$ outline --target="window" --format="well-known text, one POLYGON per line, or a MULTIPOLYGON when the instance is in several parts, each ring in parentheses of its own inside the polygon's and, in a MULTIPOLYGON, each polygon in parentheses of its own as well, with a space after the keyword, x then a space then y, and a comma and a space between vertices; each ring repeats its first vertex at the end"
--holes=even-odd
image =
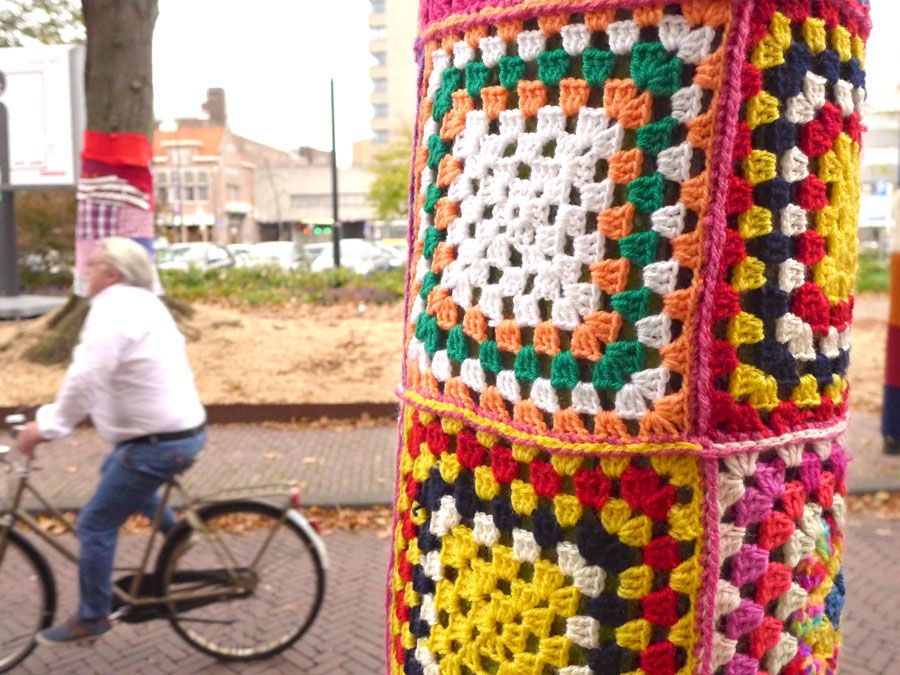
POLYGON ((318 194, 294 194, 290 195, 290 202, 291 208, 325 207, 331 204, 331 193, 320 193, 318 194))
POLYGON ((205 171, 199 171, 197 174, 197 199, 200 201, 206 201, 209 199, 208 180, 208 173, 205 171))
POLYGON ((378 26, 372 28, 372 40, 384 40, 387 36, 387 31, 385 26, 378 26))
POLYGON ((179 171, 173 171, 171 174, 171 190, 170 199, 173 204, 181 202, 182 198, 181 181, 179 171))
MULTIPOLYGON (((294 194, 290 195, 290 204, 291 208, 328 207, 332 204, 332 197, 331 193, 315 193, 313 194, 294 194)), ((363 193, 347 193, 339 195, 339 204, 346 206, 356 206, 365 205, 369 202, 367 195, 363 193)))
POLYGON ((373 52, 372 55, 375 58, 377 65, 382 66, 386 64, 386 52, 373 52))
POLYGON ((385 130, 376 130, 374 133, 374 142, 379 144, 388 142, 388 132, 385 130))
POLYGON ((383 92, 387 90, 387 78, 373 78, 373 90, 376 92, 383 92))
POLYGON ((373 107, 375 117, 387 117, 388 113, 388 105, 382 103, 380 104, 374 104, 373 107))
POLYGON ((168 174, 164 171, 159 171, 156 175, 156 201, 160 204, 164 204, 168 202, 168 174))
POLYGON ((192 171, 184 171, 182 177, 184 201, 193 201, 195 196, 194 189, 194 176, 192 171))
POLYGON ((383 13, 385 10, 386 0, 371 0, 372 13, 383 13))

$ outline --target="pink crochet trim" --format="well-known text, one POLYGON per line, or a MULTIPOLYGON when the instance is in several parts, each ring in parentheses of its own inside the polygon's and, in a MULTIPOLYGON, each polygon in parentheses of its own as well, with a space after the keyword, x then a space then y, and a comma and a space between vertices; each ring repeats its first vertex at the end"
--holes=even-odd
MULTIPOLYGON (((708 280, 717 279, 725 239, 727 183, 730 174, 734 139, 737 129, 736 121, 741 101, 740 93, 741 73, 753 3, 736 1, 734 5, 737 16, 731 30, 726 58, 726 70, 720 95, 713 152, 710 164, 712 168, 711 191, 713 198, 704 224, 705 246, 701 278, 708 280)), ((711 347, 712 302, 716 284, 705 283, 695 316, 694 333, 696 343, 692 368, 694 384, 690 391, 689 409, 693 432, 701 435, 705 433, 711 408, 709 398, 710 382, 709 354, 711 347)))
MULTIPOLYGON (((464 30, 474 25, 498 20, 497 10, 501 11, 500 18, 507 20, 525 17, 530 18, 540 14, 570 11, 597 11, 605 9, 625 9, 649 5, 659 5, 680 4, 680 2, 665 2, 658 0, 546 0, 543 5, 533 0, 525 7, 526 0, 420 0, 419 24, 421 32, 431 38, 440 37, 451 30, 464 30), (432 33, 428 30, 433 24, 455 18, 459 21, 451 28, 446 28, 439 33, 432 33), (482 10, 493 10, 490 18, 476 16, 482 10)), ((858 24, 865 35, 872 29, 868 7, 857 0, 819 0, 824 4, 838 8, 844 17, 858 24)), ((750 0, 735 0, 735 5, 752 8, 759 3, 750 0)))

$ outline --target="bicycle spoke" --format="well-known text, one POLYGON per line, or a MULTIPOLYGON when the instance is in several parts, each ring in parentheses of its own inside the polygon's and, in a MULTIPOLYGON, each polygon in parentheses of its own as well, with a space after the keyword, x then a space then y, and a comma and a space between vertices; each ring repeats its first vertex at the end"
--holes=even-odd
POLYGON ((320 607, 323 579, 314 550, 297 527, 287 523, 278 524, 282 513, 268 506, 244 503, 221 507, 221 513, 204 520, 206 530, 214 535, 215 547, 210 536, 195 534, 192 546, 172 557, 167 574, 166 593, 175 595, 180 599, 169 601, 173 626, 190 644, 221 658, 246 660, 277 652, 293 642, 308 626, 320 607), (220 546, 225 549, 235 565, 217 584, 205 585, 206 589, 219 586, 227 597, 220 600, 182 599, 188 592, 198 590, 196 579, 189 576, 221 572, 221 551, 214 550, 220 546))

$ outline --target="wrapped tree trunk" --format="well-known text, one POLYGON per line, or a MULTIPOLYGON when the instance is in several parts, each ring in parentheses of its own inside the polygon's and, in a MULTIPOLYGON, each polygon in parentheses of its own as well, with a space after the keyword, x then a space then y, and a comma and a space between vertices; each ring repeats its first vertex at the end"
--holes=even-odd
POLYGON ((831 672, 838 661, 843 597, 848 337, 855 279, 867 8, 854 0, 566 0, 421 0, 419 104, 411 192, 409 280, 395 530, 388 594, 388 671, 392 673, 773 673, 831 672))
POLYGON ((158 12, 158 0, 83 0, 83 12, 87 34, 87 55, 85 71, 87 122, 82 154, 82 173, 78 188, 75 291, 77 295, 84 295, 87 272, 86 264, 97 241, 106 236, 124 236, 133 238, 145 246, 149 255, 153 255, 153 190, 150 170, 153 123, 152 36, 158 12))
MULTIPOLYGON (((152 65, 152 35, 158 13, 158 0, 83 0, 82 9, 86 30, 85 94, 87 115, 82 154, 82 168, 77 190, 75 245, 76 259, 73 294, 65 305, 54 313, 48 325, 49 331, 26 351, 26 358, 41 363, 57 363, 68 359, 75 345, 88 310, 84 297, 87 289, 87 263, 98 241, 109 236, 131 237, 143 245, 152 259, 154 235, 154 198, 150 168, 153 120, 152 65)), ((169 308, 181 315, 190 315, 190 308, 168 300, 169 308)), ((157 281, 157 292, 162 293, 161 284, 157 281)))

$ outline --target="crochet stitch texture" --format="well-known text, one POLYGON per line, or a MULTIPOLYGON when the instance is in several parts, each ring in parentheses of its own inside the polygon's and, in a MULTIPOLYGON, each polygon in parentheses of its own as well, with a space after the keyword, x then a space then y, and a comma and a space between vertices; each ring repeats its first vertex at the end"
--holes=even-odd
POLYGON ((848 389, 846 380, 855 262, 867 9, 853 1, 795 0, 649 2, 640 0, 421 0, 419 105, 411 193, 410 259, 395 530, 388 594, 388 673, 646 673, 794 673, 834 671, 839 653, 847 453, 843 445, 848 389))

